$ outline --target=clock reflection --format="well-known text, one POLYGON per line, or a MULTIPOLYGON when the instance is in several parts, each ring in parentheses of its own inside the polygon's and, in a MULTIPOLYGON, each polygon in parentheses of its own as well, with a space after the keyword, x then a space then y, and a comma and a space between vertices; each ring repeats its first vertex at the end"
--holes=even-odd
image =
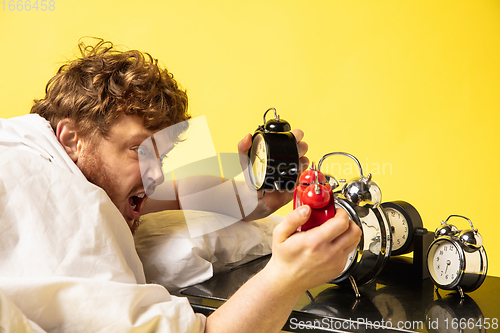
MULTIPOLYGON (((483 315, 482 311, 472 298, 465 294, 463 299, 457 293, 451 293, 442 299, 438 294, 439 298, 429 305, 426 310, 426 327, 429 332, 443 333, 454 332, 468 333, 483 332, 489 329, 494 329, 495 322, 496 318, 486 320, 483 315)), ((498 322, 496 327, 498 330, 498 322)))

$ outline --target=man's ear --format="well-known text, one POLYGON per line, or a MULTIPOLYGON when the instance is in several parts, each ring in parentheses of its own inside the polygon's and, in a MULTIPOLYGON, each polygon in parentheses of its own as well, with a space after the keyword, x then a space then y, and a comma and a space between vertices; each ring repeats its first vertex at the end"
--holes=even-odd
POLYGON ((81 134, 78 131, 78 127, 70 118, 66 118, 59 121, 56 130, 56 137, 72 160, 76 163, 81 152, 83 147, 83 142, 81 134))

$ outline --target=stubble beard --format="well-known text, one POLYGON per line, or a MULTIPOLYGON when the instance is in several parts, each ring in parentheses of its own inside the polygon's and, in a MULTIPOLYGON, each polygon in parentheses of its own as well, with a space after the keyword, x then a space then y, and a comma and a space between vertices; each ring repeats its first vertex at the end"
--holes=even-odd
MULTIPOLYGON (((77 162, 77 165, 88 181, 104 190, 117 209, 120 210, 117 204, 119 184, 118 180, 114 177, 112 175, 110 171, 103 161, 102 153, 95 144, 91 144, 85 148, 84 148, 77 162)), ((139 219, 135 219, 130 227, 132 234, 139 224, 139 219)), ((120 212, 126 221, 127 218, 120 212)))

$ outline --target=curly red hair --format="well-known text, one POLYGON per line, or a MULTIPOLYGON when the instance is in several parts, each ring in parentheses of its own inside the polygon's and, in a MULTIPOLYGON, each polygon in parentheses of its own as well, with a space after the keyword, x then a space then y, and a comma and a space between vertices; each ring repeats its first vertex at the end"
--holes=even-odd
POLYGON ((60 67, 55 76, 50 79, 45 90, 45 98, 36 100, 30 112, 38 114, 48 120, 55 131, 59 121, 65 118, 69 118, 75 121, 82 135, 92 135, 99 133, 106 136, 110 126, 117 119, 123 115, 136 115, 142 117, 145 128, 152 130, 161 129, 191 118, 187 111, 188 103, 186 91, 180 88, 173 76, 168 70, 159 67, 158 60, 153 58, 150 54, 135 50, 121 51, 116 50, 111 42, 99 39, 95 46, 87 45, 80 40, 79 45, 81 57, 67 63, 60 67))

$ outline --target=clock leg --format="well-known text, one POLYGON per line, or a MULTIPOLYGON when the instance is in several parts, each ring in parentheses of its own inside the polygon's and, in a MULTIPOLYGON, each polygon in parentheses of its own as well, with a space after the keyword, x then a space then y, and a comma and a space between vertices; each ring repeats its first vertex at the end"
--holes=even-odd
POLYGON ((442 298, 439 293, 439 289, 436 285, 435 288, 435 292, 437 296, 438 299, 441 299, 442 298))
POLYGON ((464 294, 462 288, 459 286, 457 286, 457 289, 460 295, 460 298, 463 299, 464 299, 464 294))
POLYGON ((357 285, 353 277, 354 276, 349 276, 349 279, 352 287, 355 293, 356 297, 356 298, 360 298, 361 296, 358 289, 357 285))

